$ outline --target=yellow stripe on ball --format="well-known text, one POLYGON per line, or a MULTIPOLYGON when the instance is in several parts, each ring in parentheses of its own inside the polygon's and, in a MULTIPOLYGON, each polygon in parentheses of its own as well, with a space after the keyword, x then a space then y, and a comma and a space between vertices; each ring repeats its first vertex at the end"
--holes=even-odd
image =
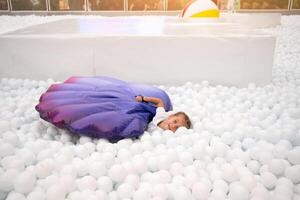
POLYGON ((191 17, 195 18, 199 17, 203 18, 204 17, 212 18, 216 18, 220 16, 219 10, 216 4, 211 0, 190 0, 185 6, 183 9, 181 16, 187 18, 187 17, 191 17))
POLYGON ((207 10, 197 13, 194 14, 189 17, 195 18, 200 17, 216 18, 218 18, 220 15, 219 10, 207 10))

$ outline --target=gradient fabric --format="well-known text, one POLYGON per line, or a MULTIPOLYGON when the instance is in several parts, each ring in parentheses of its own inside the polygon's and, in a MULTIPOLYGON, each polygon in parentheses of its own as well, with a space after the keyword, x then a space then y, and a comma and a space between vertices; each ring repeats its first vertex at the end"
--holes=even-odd
POLYGON ((45 93, 41 95, 39 102, 35 109, 39 112, 41 118, 51 123, 60 128, 64 128, 76 134, 88 136, 94 138, 105 138, 112 141, 117 141, 124 138, 130 138, 139 136, 144 132, 148 124, 155 115, 156 107, 149 103, 142 103, 135 101, 135 96, 139 95, 155 97, 162 99, 165 105, 166 112, 173 109, 168 95, 161 89, 148 85, 135 83, 131 83, 108 77, 72 77, 61 83, 51 85, 45 93))

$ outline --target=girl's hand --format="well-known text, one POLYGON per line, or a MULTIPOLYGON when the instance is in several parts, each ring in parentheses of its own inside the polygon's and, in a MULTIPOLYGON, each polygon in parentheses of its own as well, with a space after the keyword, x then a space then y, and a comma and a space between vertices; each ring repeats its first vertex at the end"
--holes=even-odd
POLYGON ((139 95, 135 97, 135 100, 138 102, 142 102, 142 96, 139 95))
POLYGON ((140 95, 139 95, 135 97, 136 101, 139 102, 143 102, 147 103, 154 104, 155 107, 164 107, 164 104, 162 100, 158 98, 154 97, 148 97, 147 95, 147 97, 140 95))

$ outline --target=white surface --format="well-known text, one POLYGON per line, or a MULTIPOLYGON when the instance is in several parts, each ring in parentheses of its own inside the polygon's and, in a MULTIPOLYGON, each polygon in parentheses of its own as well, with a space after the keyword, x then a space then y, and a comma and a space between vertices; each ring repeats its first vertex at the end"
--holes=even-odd
POLYGON ((50 79, 41 81, 14 79, 0 79, 0 199, 14 200, 19 199, 37 200, 64 197, 68 200, 116 198, 130 194, 133 199, 167 198, 171 199, 189 199, 193 196, 201 198, 212 197, 222 199, 228 198, 241 199, 248 197, 254 199, 297 199, 300 195, 299 185, 300 181, 299 158, 300 132, 300 112, 299 108, 300 90, 300 16, 285 16, 282 20, 282 26, 275 30, 279 35, 275 53, 272 84, 262 87, 257 87, 253 84, 241 89, 222 85, 212 86, 206 81, 196 84, 189 83, 179 86, 159 86, 170 95, 175 109, 186 111, 192 119, 193 130, 179 129, 176 133, 164 132, 146 132, 139 140, 123 140, 114 144, 101 140, 94 140, 84 137, 79 138, 40 120, 34 108, 41 94, 54 82, 50 79), (100 162, 105 163, 106 174, 98 178, 89 167, 100 162), (118 180, 123 177, 115 166, 122 165, 126 176, 120 184, 110 178, 109 171, 118 171, 112 176, 118 180), (225 179, 238 179, 230 183, 225 179), (25 181, 35 184, 20 184, 25 181), (87 187, 94 190, 79 190, 87 187), (219 149, 224 149, 222 155, 219 149))
POLYGON ((270 84, 273 61, 273 56, 275 44, 275 35, 258 30, 241 24, 224 22, 221 18, 219 22, 211 21, 175 22, 171 20, 176 18, 154 17, 139 18, 135 17, 115 17, 98 19, 87 18, 77 19, 69 19, 36 26, 23 29, 0 36, 0 58, 3 64, 1 76, 40 79, 44 79, 50 76, 57 80, 63 80, 72 75, 105 75, 133 81, 160 84, 181 84, 187 81, 197 82, 207 80, 214 84, 223 84, 244 87, 251 82, 261 85, 270 84))
POLYGON ((236 13, 233 15, 229 13, 222 13, 221 16, 226 22, 238 23, 257 28, 268 28, 275 27, 281 24, 281 14, 279 13, 254 13, 256 14, 250 13, 236 13))

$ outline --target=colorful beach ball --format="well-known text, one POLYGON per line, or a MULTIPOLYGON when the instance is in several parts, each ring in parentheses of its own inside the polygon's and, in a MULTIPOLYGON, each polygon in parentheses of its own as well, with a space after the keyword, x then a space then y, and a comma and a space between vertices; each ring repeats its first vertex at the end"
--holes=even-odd
POLYGON ((216 4, 213 1, 209 0, 192 0, 188 2, 183 9, 182 14, 181 16, 186 18, 187 17, 195 17, 193 18, 202 17, 206 17, 215 18, 219 17, 220 13, 218 8, 216 4))

